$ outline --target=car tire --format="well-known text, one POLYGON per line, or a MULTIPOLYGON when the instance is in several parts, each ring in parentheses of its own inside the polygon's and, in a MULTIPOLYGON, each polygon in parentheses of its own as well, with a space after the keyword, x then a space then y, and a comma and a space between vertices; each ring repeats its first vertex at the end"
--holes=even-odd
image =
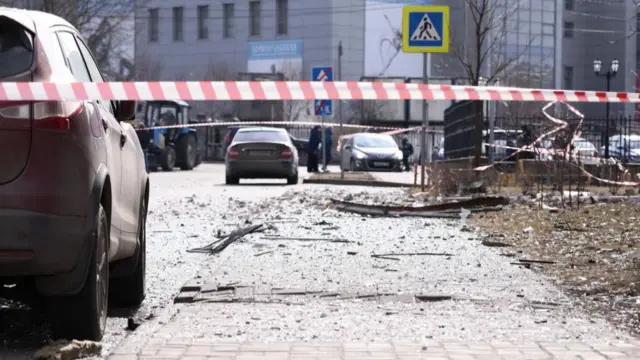
POLYGON ((289 176, 287 179, 287 184, 290 185, 297 185, 299 181, 299 178, 297 170, 294 175, 289 176))
POLYGON ((193 134, 188 134, 180 139, 179 147, 181 151, 183 159, 182 158, 181 170, 192 170, 196 166, 197 160, 197 137, 193 134))
POLYGON ((109 222, 104 208, 100 205, 96 221, 95 242, 91 254, 88 271, 84 284, 79 293, 71 296, 56 296, 48 299, 49 315, 52 337, 57 339, 101 341, 103 337, 106 326, 108 303, 109 275, 108 247, 109 237, 109 222))
POLYGON ((176 151, 174 147, 172 146, 167 146, 167 147, 162 155, 162 159, 161 166, 164 171, 173 171, 176 165, 176 151))
POLYGON ((235 185, 239 184, 239 178, 235 176, 231 175, 226 175, 225 182, 228 185, 235 185))
POLYGON ((140 208, 138 238, 140 245, 134 256, 137 256, 137 264, 134 272, 130 275, 113 279, 110 282, 109 294, 111 304, 117 307, 137 307, 141 305, 145 298, 146 294, 146 233, 147 205, 146 200, 142 198, 140 208))

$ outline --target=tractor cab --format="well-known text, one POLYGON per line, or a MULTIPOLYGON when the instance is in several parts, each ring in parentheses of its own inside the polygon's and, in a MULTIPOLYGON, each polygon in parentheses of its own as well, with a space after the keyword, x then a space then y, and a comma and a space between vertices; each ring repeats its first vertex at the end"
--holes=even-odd
POLYGON ((152 170, 160 166, 167 172, 177 166, 184 170, 191 170, 200 163, 200 159, 197 133, 195 129, 190 127, 191 106, 187 102, 179 100, 161 100, 159 101, 147 101, 140 110, 143 117, 144 128, 151 128, 149 136, 151 138, 148 152, 150 156, 149 163, 152 170))

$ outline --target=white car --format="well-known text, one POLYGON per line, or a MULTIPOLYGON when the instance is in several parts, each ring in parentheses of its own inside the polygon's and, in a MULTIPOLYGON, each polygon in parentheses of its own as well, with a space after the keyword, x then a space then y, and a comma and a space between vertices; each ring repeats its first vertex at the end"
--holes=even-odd
MULTIPOLYGON (((609 155, 610 157, 634 163, 640 162, 640 135, 614 135, 609 138, 609 155)), ((601 146, 601 153, 605 154, 605 146, 601 146)))
MULTIPOLYGON (((516 130, 494 129, 494 148, 493 153, 496 161, 505 158, 509 152, 506 146, 509 146, 510 142, 516 143, 518 135, 522 134, 522 130, 516 130)), ((490 134, 489 130, 483 130, 483 143, 489 144, 490 140, 490 134)), ((487 145, 488 146, 482 146, 482 155, 487 157, 487 149, 491 147, 487 145)))
MULTIPOLYGON (((600 155, 595 145, 591 142, 582 138, 576 138, 572 144, 574 147, 571 154, 571 160, 576 162, 576 160, 585 165, 597 165, 600 161, 600 155)), ((558 156, 562 156, 565 151, 564 149, 554 149, 554 138, 553 137, 546 139, 542 142, 539 157, 542 160, 552 160, 558 156)), ((565 160, 569 160, 569 156, 565 156, 565 160)))

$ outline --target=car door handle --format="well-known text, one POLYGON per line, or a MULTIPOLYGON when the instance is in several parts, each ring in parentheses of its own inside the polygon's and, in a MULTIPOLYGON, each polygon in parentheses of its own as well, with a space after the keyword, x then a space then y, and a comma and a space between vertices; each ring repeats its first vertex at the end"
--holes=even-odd
POLYGON ((120 146, 123 147, 124 147, 125 144, 127 140, 127 136, 123 133, 124 132, 120 133, 120 146))

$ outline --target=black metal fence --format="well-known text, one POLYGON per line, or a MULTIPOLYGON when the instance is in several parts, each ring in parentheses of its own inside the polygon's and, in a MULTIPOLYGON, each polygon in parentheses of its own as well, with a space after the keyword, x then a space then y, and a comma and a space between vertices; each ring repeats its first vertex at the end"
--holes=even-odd
POLYGON ((452 159, 470 157, 474 156, 474 117, 477 110, 476 106, 482 106, 482 103, 471 101, 460 101, 454 103, 444 111, 444 159, 452 159))
MULTIPOLYGON (((605 146, 609 137, 609 156, 625 159, 632 159, 631 152, 638 145, 638 141, 632 140, 616 141, 615 136, 624 137, 631 135, 640 135, 640 122, 633 117, 621 117, 609 118, 608 130, 606 117, 587 117, 583 119, 579 137, 593 144, 600 157, 605 157, 605 146)), ((446 110, 444 118, 444 133, 445 159, 453 159, 475 156, 474 146, 476 137, 474 131, 474 117, 478 112, 474 112, 474 106, 482 106, 482 102, 466 101, 461 101, 455 103, 446 110)), ((530 130, 534 139, 541 135, 550 131, 558 126, 542 114, 531 116, 520 116, 506 115, 494 116, 494 139, 497 145, 504 145, 508 142, 516 143, 516 138, 525 126, 530 130)), ((556 116, 562 120, 568 122, 570 129, 574 129, 580 120, 576 115, 566 114, 556 116)), ((482 143, 489 143, 489 117, 481 115, 483 119, 482 143)), ((482 156, 486 156, 489 148, 482 146, 482 156)), ((495 152, 501 152, 497 148, 495 152)), ((476 109, 481 114, 481 110, 476 109)))

